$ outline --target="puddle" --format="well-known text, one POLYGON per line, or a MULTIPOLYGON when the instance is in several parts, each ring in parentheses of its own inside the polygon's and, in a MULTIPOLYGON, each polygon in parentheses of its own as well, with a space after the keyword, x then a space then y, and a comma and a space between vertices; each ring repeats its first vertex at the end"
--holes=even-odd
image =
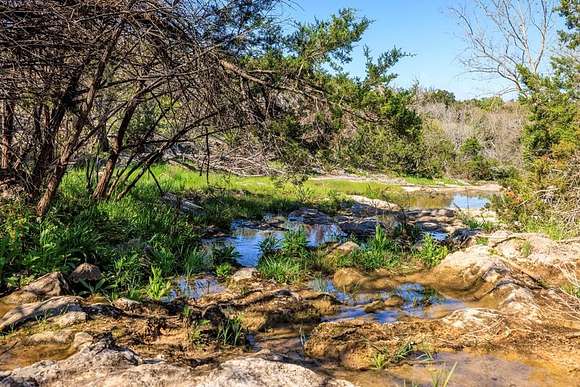
POLYGON ((220 284, 215 277, 207 276, 209 277, 205 277, 194 279, 189 279, 185 277, 179 277, 177 280, 177 288, 173 290, 169 296, 170 299, 175 298, 180 295, 190 299, 198 300, 204 296, 211 294, 219 293, 225 291, 226 287, 220 284))
POLYGON ((309 284, 311 289, 332 294, 343 304, 337 314, 323 318, 323 321, 333 321, 358 318, 366 318, 383 323, 394 322, 405 316, 410 316, 427 319, 444 317, 453 311, 467 306, 461 301, 446 297, 434 290, 415 283, 402 284, 392 289, 381 291, 370 291, 352 292, 342 291, 336 288, 330 279, 315 279, 309 284), (375 301, 384 301, 399 296, 402 300, 400 305, 385 307, 379 310, 371 312, 365 311, 365 306, 375 301))
POLYGON ((465 191, 459 192, 434 192, 416 191, 411 193, 405 193, 397 202, 404 207, 410 209, 414 209, 455 208, 475 210, 485 208, 490 202, 492 195, 486 194, 479 192, 469 192, 465 191))
POLYGON ((18 342, 16 345, 10 344, 0 345, 0 371, 6 371, 16 368, 28 366, 42 360, 51 360, 56 361, 65 359, 78 350, 69 344, 48 344, 24 345, 18 342))
POLYGON ((286 231, 303 227, 307 237, 309 247, 317 247, 326 243, 332 242, 337 240, 345 235, 336 224, 320 224, 308 225, 293 221, 289 221, 284 218, 277 227, 277 229, 273 229, 266 218, 266 226, 271 227, 265 230, 258 225, 248 222, 239 221, 232 224, 232 231, 231 236, 208 239, 203 241, 204 246, 209 249, 216 244, 233 246, 239 254, 237 261, 241 266, 248 267, 255 267, 258 263, 261 254, 259 246, 262 241, 268 237, 273 236, 280 240, 282 240, 286 231))
POLYGON ((433 360, 427 361, 418 361, 396 367, 391 367, 385 370, 376 370, 355 372, 346 370, 326 370, 335 377, 346 379, 362 387, 379 386, 401 386, 406 385, 413 386, 417 385, 422 386, 443 385, 450 371, 455 366, 449 380, 448 386, 461 386, 472 387, 487 386, 491 387, 510 386, 519 387, 538 386, 573 386, 578 384, 572 375, 568 375, 549 368, 540 362, 515 354, 510 355, 500 354, 488 354, 482 355, 463 352, 457 353, 441 353, 434 356, 433 360))

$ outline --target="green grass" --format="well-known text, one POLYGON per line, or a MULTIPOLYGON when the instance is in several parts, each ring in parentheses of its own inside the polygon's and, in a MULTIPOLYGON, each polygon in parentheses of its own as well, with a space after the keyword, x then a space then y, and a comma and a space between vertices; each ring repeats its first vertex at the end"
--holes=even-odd
POLYGON ((455 185, 460 185, 464 187, 465 183, 464 183, 456 179, 446 177, 438 178, 429 178, 414 176, 404 176, 405 181, 410 184, 423 186, 446 185, 444 184, 455 185))
POLYGON ((360 249, 338 259, 336 263, 337 267, 356 267, 367 271, 371 271, 383 268, 395 268, 405 261, 406 255, 399 243, 393 239, 387 236, 383 228, 377 225, 374 236, 368 239, 366 243, 362 244, 360 249))

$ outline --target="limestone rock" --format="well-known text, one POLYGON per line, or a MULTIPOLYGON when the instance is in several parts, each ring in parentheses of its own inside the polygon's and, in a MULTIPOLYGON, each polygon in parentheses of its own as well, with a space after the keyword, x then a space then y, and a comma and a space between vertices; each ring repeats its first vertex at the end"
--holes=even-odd
POLYGON ((383 301, 384 306, 387 307, 395 307, 402 306, 405 302, 405 300, 401 297, 397 295, 394 295, 383 301))
POLYGON ((73 325, 81 323, 86 322, 88 318, 87 314, 83 311, 73 311, 57 316, 50 320, 57 325, 62 328, 69 327, 73 325))
POLYGON ((23 304, 15 307, 6 313, 0 320, 0 332, 4 331, 12 327, 16 327, 30 320, 48 317, 72 311, 81 311, 80 303, 81 299, 80 297, 72 296, 63 296, 59 297, 54 297, 47 300, 38 302, 23 304))
POLYGON ((334 248, 331 252, 333 255, 341 257, 346 256, 360 249, 360 246, 356 243, 352 241, 347 241, 343 243, 334 248))
POLYGON ((377 215, 381 215, 387 212, 400 211, 400 207, 396 204, 388 202, 383 200, 375 199, 371 199, 363 196, 355 195, 349 195, 350 200, 355 201, 350 210, 353 214, 357 216, 361 216, 365 217, 377 215))
POLYGON ((92 282, 101 280, 102 274, 100 270, 96 265, 87 263, 83 263, 78 266, 75 269, 70 275, 69 278, 73 283, 78 283, 82 280, 83 281, 92 282))
POLYGON ((52 272, 41 277, 27 285, 3 298, 3 302, 7 304, 19 304, 39 301, 47 298, 64 295, 69 292, 69 287, 63 275, 59 272, 52 272))
POLYGON ((219 368, 215 370, 198 382, 197 387, 247 387, 262 386, 277 387, 294 386, 323 387, 349 387, 354 385, 349 382, 342 380, 337 380, 327 376, 320 375, 306 368, 293 364, 284 363, 257 358, 241 358, 227 361, 221 364, 219 368))
POLYGON ((230 278, 231 281, 236 282, 250 281, 251 280, 256 276, 258 272, 256 268, 242 268, 235 272, 230 278))
POLYGON ((288 220, 292 221, 296 221, 311 225, 318 224, 333 224, 334 222, 330 216, 316 209, 310 208, 301 208, 292 212, 288 216, 288 220))
POLYGON ((126 311, 133 311, 140 307, 141 303, 137 301, 126 298, 119 298, 113 302, 113 306, 114 306, 119 309, 126 311))
POLYGON ((77 353, 64 360, 58 361, 41 361, 33 365, 8 372, 0 372, 0 386, 88 386, 195 386, 195 377, 189 368, 171 365, 162 361, 152 360, 145 362, 131 350, 116 347, 110 342, 105 339, 94 344, 86 346, 77 353))

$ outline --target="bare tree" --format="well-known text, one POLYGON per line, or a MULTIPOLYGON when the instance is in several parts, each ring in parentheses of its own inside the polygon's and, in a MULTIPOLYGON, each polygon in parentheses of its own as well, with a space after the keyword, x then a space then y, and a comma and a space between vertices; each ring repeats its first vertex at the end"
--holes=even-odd
POLYGON ((468 5, 451 8, 452 15, 457 18, 458 24, 463 28, 463 37, 466 46, 461 61, 469 72, 481 74, 494 78, 501 78, 510 82, 511 86, 502 91, 502 93, 517 92, 523 90, 521 78, 518 71, 518 66, 524 66, 534 73, 539 73, 548 56, 548 48, 554 36, 554 18, 555 0, 471 0, 468 5))

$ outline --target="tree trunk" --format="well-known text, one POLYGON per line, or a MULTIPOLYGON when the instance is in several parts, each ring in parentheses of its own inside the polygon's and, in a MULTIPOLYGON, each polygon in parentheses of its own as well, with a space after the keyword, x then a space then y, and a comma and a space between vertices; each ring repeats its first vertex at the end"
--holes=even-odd
POLYGON ((11 149, 14 132, 14 101, 5 100, 4 104, 4 108, 2 124, 2 135, 0 141, 0 169, 7 171, 12 167, 12 151, 11 149))
POLYGON ((135 96, 126 108, 125 113, 113 142, 112 142, 109 156, 103 172, 96 186, 92 196, 95 199, 102 199, 106 197, 108 192, 109 184, 118 160, 121 150, 127 129, 132 118, 139 103, 139 99, 135 96))

